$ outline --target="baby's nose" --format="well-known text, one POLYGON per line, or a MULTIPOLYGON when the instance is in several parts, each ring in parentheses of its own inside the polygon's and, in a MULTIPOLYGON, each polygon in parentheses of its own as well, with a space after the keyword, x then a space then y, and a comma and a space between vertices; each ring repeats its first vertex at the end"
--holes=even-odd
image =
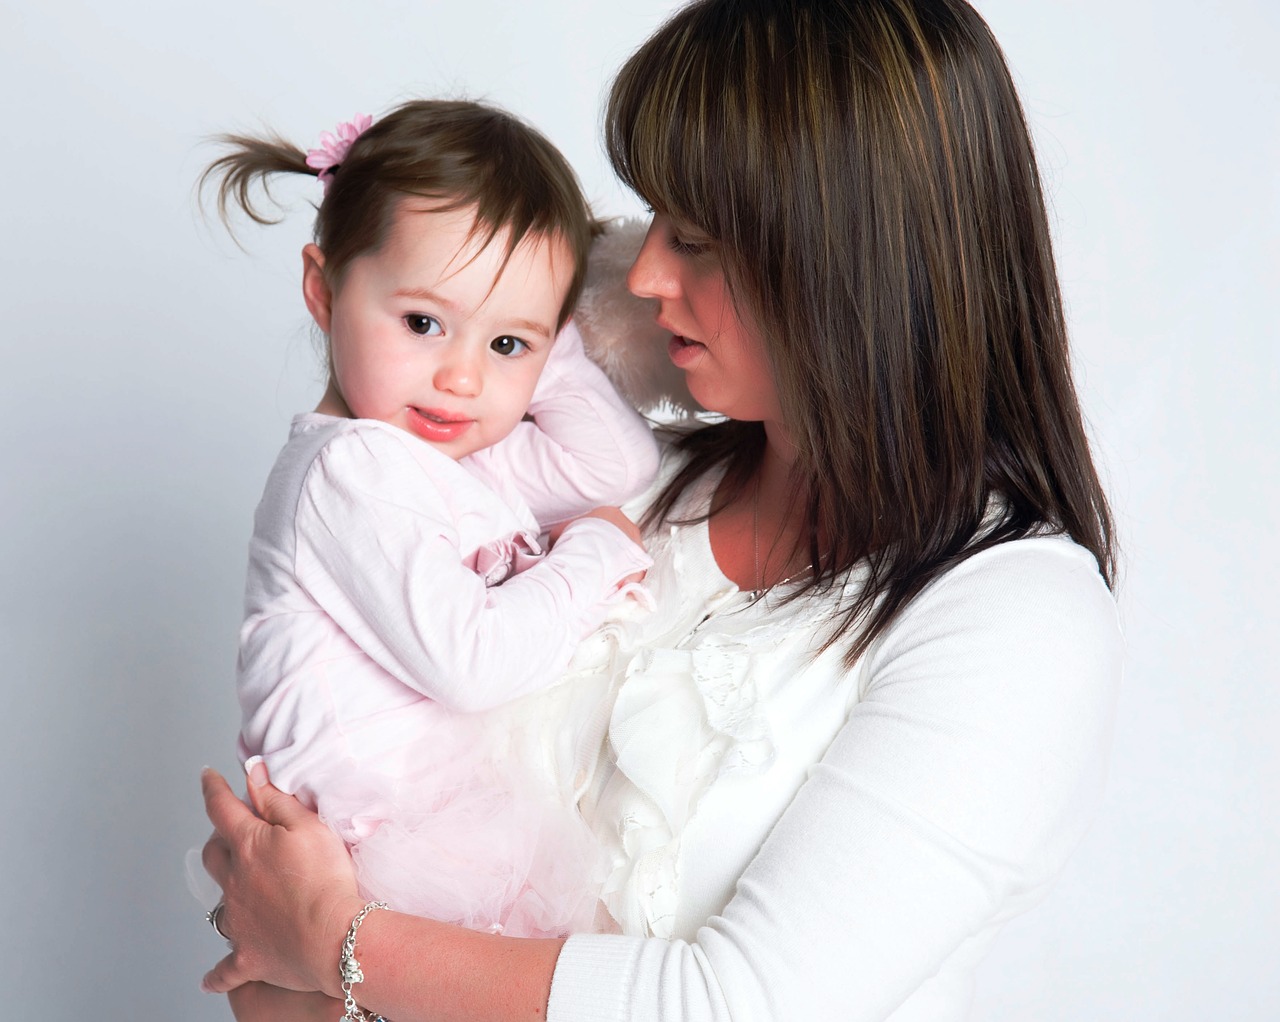
POLYGON ((455 348, 447 352, 437 367, 433 382, 437 389, 443 392, 465 397, 473 397, 479 394, 483 385, 483 361, 473 353, 461 348, 455 348))

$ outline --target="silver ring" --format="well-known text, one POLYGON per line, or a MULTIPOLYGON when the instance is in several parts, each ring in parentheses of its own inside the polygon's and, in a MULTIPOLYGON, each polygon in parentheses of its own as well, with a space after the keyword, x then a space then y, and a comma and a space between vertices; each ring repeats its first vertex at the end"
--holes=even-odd
POLYGON ((221 929, 220 922, 221 915, 225 908, 225 902, 220 901, 214 908, 206 913, 206 919, 220 937, 230 945, 231 941, 228 935, 221 929))

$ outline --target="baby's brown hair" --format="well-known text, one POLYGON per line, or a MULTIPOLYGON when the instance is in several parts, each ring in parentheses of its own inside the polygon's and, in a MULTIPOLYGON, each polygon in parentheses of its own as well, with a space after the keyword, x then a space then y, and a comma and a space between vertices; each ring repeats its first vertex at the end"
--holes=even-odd
MULTIPOLYGON (((377 250, 387 237, 399 201, 408 195, 432 200, 438 210, 476 208, 475 229, 484 245, 506 229, 507 256, 529 235, 562 238, 574 255, 574 275, 559 314, 559 327, 567 321, 580 294, 595 224, 577 179, 565 158, 542 134, 506 112, 472 101, 417 100, 405 103, 378 120, 356 138, 338 166, 325 172, 328 187, 317 209, 313 237, 325 256, 325 273, 331 286, 339 286, 344 271, 354 258, 377 250)), ((231 149, 208 166, 200 178, 200 186, 216 180, 218 209, 225 222, 232 202, 258 223, 274 223, 257 209, 249 192, 256 181, 264 186, 275 173, 295 173, 319 177, 322 171, 307 164, 307 153, 275 134, 263 138, 230 134, 218 139, 231 149)))

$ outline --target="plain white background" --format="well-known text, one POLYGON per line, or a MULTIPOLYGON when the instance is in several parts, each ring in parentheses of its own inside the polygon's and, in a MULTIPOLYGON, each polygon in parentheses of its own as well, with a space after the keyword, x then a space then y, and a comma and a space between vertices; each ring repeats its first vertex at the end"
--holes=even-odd
MULTIPOLYGON (((500 102, 541 126, 570 158, 602 213, 639 211, 611 180, 598 145, 599 101, 611 72, 675 4, 402 0, 175 3, 4 0, 0 10, 0 391, 10 431, 0 450, 0 642, 2 670, 0 945, 6 1008, 54 1019, 227 1018, 222 1000, 198 994, 197 980, 221 949, 181 882, 181 855, 206 835, 196 789, 202 763, 231 771, 237 718, 231 683, 245 547, 260 486, 293 412, 314 405, 321 381, 297 281, 314 182, 278 189, 294 214, 279 228, 243 231, 244 253, 197 213, 192 183, 212 152, 200 140, 218 131, 271 126, 306 145, 339 120, 416 95, 463 95, 500 102)), ((979 977, 976 1020, 1269 1020, 1280 1016, 1280 877, 1275 863, 1280 842, 1280 671, 1276 641, 1279 356, 1273 310, 1280 276, 1280 83, 1275 67, 1280 21, 1271 0, 981 1, 1014 66, 1036 133, 1052 205, 1086 411, 1117 509, 1126 563, 1121 599, 1130 648, 1107 801, 1060 886, 1039 911, 1011 923, 979 977)))

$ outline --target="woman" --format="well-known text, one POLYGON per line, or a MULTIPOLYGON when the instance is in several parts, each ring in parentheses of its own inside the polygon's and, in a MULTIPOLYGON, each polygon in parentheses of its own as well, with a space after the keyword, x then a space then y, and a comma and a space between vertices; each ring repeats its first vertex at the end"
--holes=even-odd
MULTIPOLYGON (((645 518, 657 612, 610 639, 617 694, 601 761, 584 786, 583 810, 614 857, 604 900, 624 932, 546 941, 504 939, 379 910, 362 918, 356 951, 364 979, 351 988, 360 1003, 393 1019, 837 1019, 950 1020, 964 1017, 974 967, 1003 921, 1040 900, 1084 830, 1099 792, 1122 650, 1109 586, 1115 569, 1109 516, 1080 422, 1042 197, 1026 126, 1001 53, 981 18, 961 0, 704 0, 682 10, 625 65, 610 95, 606 129, 614 168, 656 212, 628 285, 653 299, 693 396, 727 419, 676 442, 645 518)), ((338 995, 338 952, 361 907, 344 854, 309 814, 256 777, 249 782, 258 820, 214 774, 205 776, 206 801, 217 831, 205 860, 227 895, 218 921, 235 949, 207 978, 210 990, 231 990, 239 1018, 279 1017, 281 992, 249 981, 338 995)), ((315 995, 316 1017, 333 1017, 333 1002, 315 995)))

